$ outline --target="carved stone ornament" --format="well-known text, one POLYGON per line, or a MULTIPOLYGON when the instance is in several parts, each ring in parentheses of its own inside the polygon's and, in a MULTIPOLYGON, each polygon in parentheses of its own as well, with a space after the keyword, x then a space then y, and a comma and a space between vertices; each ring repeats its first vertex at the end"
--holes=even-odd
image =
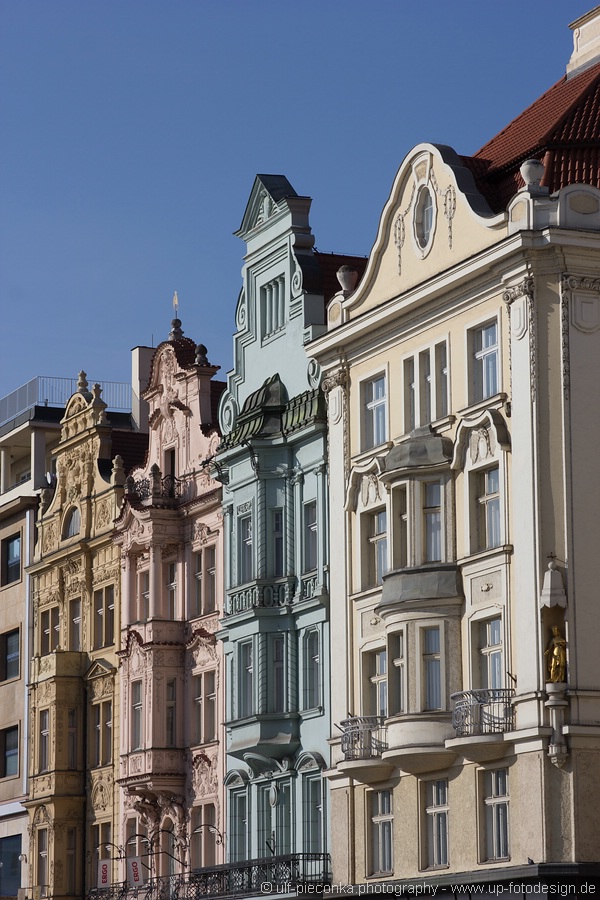
POLYGON ((361 498, 363 506, 367 506, 381 499, 380 488, 380 484, 377 477, 374 473, 370 473, 363 476, 361 483, 361 498))
POLYGON ((211 532, 209 528, 206 524, 202 522, 197 522, 194 527, 194 533, 193 538, 194 542, 198 542, 203 545, 207 542, 208 537, 211 532))
POLYGON ((397 251, 397 269, 399 277, 401 274, 401 256, 406 236, 406 228, 404 220, 410 211, 412 207, 416 189, 416 182, 413 181, 411 194, 407 205, 404 210, 398 213, 393 227, 394 241, 397 251))
POLYGON ((57 542, 56 533, 56 525, 52 523, 44 526, 42 545, 42 549, 43 553, 48 553, 55 548, 57 542))
POLYGON ((511 304, 520 297, 533 297, 534 287, 534 278, 531 276, 527 276, 523 281, 516 285, 506 288, 503 293, 502 297, 505 303, 511 304))
POLYGON ((104 499, 98 504, 96 514, 96 528, 99 529, 106 527, 110 521, 110 509, 108 500, 104 499))
POLYGON ((322 390, 326 396, 336 387, 345 387, 347 382, 347 371, 345 368, 341 368, 336 371, 326 376, 322 383, 322 390))
POLYGON ((482 461, 493 455, 493 436, 487 428, 481 428, 472 430, 469 440, 469 451, 472 464, 482 461))

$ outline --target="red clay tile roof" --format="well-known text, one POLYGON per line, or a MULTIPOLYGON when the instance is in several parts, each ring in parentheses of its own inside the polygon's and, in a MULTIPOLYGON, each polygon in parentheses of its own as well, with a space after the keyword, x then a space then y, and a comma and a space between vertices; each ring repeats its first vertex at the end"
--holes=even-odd
POLYGON ((543 160, 546 170, 542 183, 553 192, 570 183, 587 183, 600 188, 600 62, 568 80, 565 76, 525 110, 471 157, 463 157, 465 163, 472 171, 478 186, 494 210, 505 208, 509 200, 523 184, 518 168, 524 160, 534 157, 543 160))

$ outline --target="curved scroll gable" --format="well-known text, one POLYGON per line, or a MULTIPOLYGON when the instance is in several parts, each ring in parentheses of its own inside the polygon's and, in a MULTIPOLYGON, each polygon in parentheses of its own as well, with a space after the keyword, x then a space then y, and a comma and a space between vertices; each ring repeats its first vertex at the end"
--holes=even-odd
POLYGON ((460 470, 464 468, 467 450, 471 446, 472 456, 480 455, 482 451, 491 456, 494 451, 494 445, 505 451, 511 450, 510 436, 504 419, 497 410, 485 410, 475 417, 463 419, 458 426, 451 467, 454 470, 460 470))
POLYGON ((466 249, 464 231, 471 233, 473 229, 459 229, 458 222, 466 217, 477 221, 481 227, 475 246, 478 250, 497 240, 496 229, 507 222, 507 213, 494 214, 482 194, 478 191, 471 170, 450 146, 439 144, 421 143, 412 149, 403 160, 398 171, 388 200, 382 212, 377 234, 364 275, 355 291, 342 301, 342 322, 361 313, 377 282, 377 290, 386 292, 379 302, 383 302, 430 277, 436 264, 439 272, 473 252, 466 249), (436 261, 424 269, 423 261, 432 247, 421 253, 416 243, 413 229, 419 188, 427 184, 435 202, 437 233, 434 239, 437 249, 434 253, 436 261))

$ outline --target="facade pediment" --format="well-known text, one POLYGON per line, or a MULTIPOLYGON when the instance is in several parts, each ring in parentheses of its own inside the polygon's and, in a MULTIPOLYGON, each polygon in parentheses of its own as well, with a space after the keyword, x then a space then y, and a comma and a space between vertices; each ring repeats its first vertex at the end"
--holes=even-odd
POLYGON ((286 209, 286 205, 281 201, 298 196, 294 189, 285 176, 277 175, 257 175, 246 208, 240 228, 236 234, 244 239, 251 231, 279 218, 286 209))
POLYGON ((472 173, 453 149, 444 145, 420 144, 411 151, 400 166, 388 201, 382 214, 376 239, 365 273, 357 290, 342 300, 342 315, 337 304, 333 304, 335 321, 330 314, 329 330, 391 299, 497 243, 506 222, 505 214, 494 215, 483 196, 477 190, 472 173))

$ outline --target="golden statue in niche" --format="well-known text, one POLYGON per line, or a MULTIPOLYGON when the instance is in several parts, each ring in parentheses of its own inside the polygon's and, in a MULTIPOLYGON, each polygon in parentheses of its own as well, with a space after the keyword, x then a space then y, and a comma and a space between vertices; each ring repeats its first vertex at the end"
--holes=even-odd
POLYGON ((552 636, 545 653, 547 668, 550 682, 555 683, 564 683, 566 679, 566 640, 560 633, 558 626, 552 626, 552 636))

